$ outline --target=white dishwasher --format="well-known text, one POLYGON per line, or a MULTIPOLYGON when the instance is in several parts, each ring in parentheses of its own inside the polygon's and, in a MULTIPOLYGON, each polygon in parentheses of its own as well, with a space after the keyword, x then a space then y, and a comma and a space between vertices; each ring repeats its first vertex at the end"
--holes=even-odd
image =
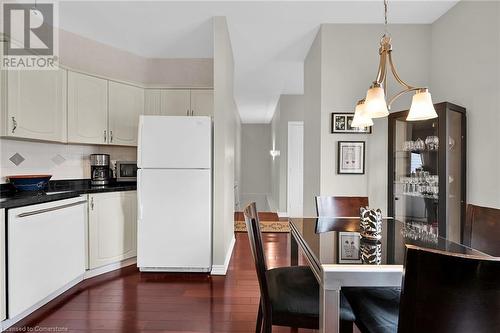
POLYGON ((43 305, 51 295, 83 275, 85 271, 85 222, 87 214, 87 201, 81 197, 68 199, 17 208, 8 210, 7 245, 8 273, 8 317, 12 318, 33 307, 43 305))

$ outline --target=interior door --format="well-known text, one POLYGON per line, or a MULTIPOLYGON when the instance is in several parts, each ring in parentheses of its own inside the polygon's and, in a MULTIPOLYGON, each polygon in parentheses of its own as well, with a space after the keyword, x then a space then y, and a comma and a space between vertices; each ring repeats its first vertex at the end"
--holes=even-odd
POLYGON ((108 125, 108 81, 106 80, 83 74, 72 72, 68 72, 68 141, 76 143, 99 144, 106 144, 108 137, 107 129, 108 125))
POLYGON ((108 143, 115 145, 137 146, 137 133, 139 116, 144 113, 144 89, 130 85, 109 81, 109 136, 108 143))
POLYGON ((8 71, 7 76, 8 80, 7 85, 8 131, 7 135, 15 137, 64 142, 66 141, 66 109, 66 97, 67 81, 66 70, 59 69, 57 70, 30 70, 8 71))
POLYGON ((288 165, 287 186, 287 206, 288 216, 293 217, 299 217, 303 215, 303 137, 303 122, 288 122, 288 142, 287 161, 288 165))
POLYGON ((211 170, 163 169, 138 169, 138 266, 142 268, 164 268, 168 271, 180 271, 189 270, 208 271, 211 266, 211 170))

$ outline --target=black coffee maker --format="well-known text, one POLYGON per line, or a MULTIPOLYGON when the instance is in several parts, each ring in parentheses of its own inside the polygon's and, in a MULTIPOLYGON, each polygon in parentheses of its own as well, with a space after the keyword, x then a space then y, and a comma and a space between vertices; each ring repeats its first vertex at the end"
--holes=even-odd
POLYGON ((107 185, 112 175, 110 167, 110 155, 106 154, 90 154, 91 176, 91 185, 98 186, 107 185))

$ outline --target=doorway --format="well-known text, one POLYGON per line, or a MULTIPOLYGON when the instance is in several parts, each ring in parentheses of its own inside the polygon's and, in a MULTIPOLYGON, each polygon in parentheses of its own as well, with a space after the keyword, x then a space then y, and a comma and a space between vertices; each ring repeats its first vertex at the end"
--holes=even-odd
POLYGON ((289 217, 299 217, 303 215, 303 155, 304 147, 303 143, 304 139, 304 126, 303 122, 293 121, 295 122, 288 122, 287 174, 287 212, 289 217))

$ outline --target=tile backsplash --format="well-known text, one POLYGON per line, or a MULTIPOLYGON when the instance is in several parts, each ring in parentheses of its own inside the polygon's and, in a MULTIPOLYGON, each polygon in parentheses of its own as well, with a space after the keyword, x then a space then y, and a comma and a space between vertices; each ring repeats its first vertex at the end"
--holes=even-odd
POLYGON ((5 177, 9 175, 34 174, 49 174, 53 175, 52 179, 75 179, 90 178, 90 160, 89 155, 93 153, 103 153, 110 154, 111 160, 136 160, 137 151, 135 147, 102 146, 36 142, 7 139, 2 138, 0 141, 0 183, 6 183, 5 177))

